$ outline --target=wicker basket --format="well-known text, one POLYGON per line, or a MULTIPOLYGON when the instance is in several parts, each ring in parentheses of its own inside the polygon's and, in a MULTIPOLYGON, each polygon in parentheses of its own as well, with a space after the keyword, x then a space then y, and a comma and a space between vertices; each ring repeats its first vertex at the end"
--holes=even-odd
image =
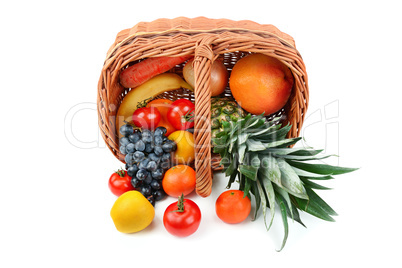
MULTIPOLYGON (((118 33, 115 41, 108 51, 98 84, 97 104, 98 108, 99 125, 102 136, 110 150, 120 161, 124 162, 124 156, 119 152, 118 137, 115 125, 115 117, 119 106, 128 91, 120 85, 118 79, 121 69, 128 65, 150 57, 193 55, 195 59, 194 64, 196 81, 194 93, 181 90, 163 93, 163 97, 173 100, 180 98, 188 98, 195 102, 195 125, 194 132, 196 152, 194 165, 197 177, 196 191, 198 195, 205 197, 210 195, 212 183, 213 171, 221 169, 219 156, 212 154, 210 144, 211 137, 210 128, 210 102, 209 75, 212 62, 220 56, 229 72, 238 60, 249 53, 262 53, 276 58, 288 66, 292 71, 295 81, 292 93, 287 104, 279 113, 283 116, 285 123, 289 122, 292 126, 289 137, 298 137, 308 106, 308 86, 306 69, 301 56, 295 47, 295 43, 292 37, 280 31, 272 25, 263 25, 250 21, 235 21, 224 19, 210 19, 203 17, 191 18, 180 17, 173 19, 160 19, 150 22, 142 22, 129 29, 124 30, 118 33), (208 118, 201 121, 197 118, 208 118)), ((176 67, 174 71, 180 73, 184 64, 176 67)), ((223 95, 231 96, 229 88, 227 88, 223 95)))

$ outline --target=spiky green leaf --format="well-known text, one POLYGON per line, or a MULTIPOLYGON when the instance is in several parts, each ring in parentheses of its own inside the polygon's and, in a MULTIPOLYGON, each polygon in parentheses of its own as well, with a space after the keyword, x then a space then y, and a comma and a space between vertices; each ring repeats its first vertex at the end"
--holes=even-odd
POLYGON ((323 220, 333 222, 335 221, 328 212, 327 212, 318 204, 314 201, 310 200, 306 200, 295 197, 296 203, 297 201, 298 208, 314 216, 323 220))
POLYGON ((291 148, 287 147, 285 148, 268 148, 266 151, 267 153, 272 154, 279 155, 283 155, 294 154, 298 152, 298 151, 305 150, 304 148, 291 148))
POLYGON ((324 155, 320 156, 316 155, 315 156, 307 155, 303 156, 290 154, 284 155, 279 155, 274 153, 275 158, 276 157, 280 157, 284 159, 291 160, 301 161, 316 160, 321 160, 329 157, 332 155, 324 155))
POLYGON ((284 247, 287 241, 289 230, 288 228, 287 213, 286 205, 281 196, 277 196, 276 199, 276 200, 279 205, 281 213, 283 225, 284 227, 284 235, 281 247, 278 251, 281 251, 284 247))
POLYGON ((281 173, 277 162, 275 158, 268 154, 269 155, 260 155, 261 166, 260 171, 262 175, 266 177, 271 181, 277 185, 282 187, 281 178, 281 173))
POLYGON ((329 190, 332 189, 318 184, 309 180, 309 179, 304 177, 300 177, 300 178, 304 184, 305 186, 305 188, 315 189, 324 190, 329 190))
POLYGON ((291 153, 292 155, 305 156, 313 156, 318 154, 324 151, 322 150, 324 149, 316 150, 315 150, 311 148, 304 148, 306 149, 298 150, 296 151, 291 153))
POLYGON ((297 197, 304 199, 308 199, 308 196, 302 182, 299 177, 290 165, 284 160, 280 158, 276 159, 281 172, 281 183, 283 187, 282 188, 289 193, 297 197))
MULTIPOLYGON (((278 195, 282 196, 283 200, 286 201, 287 206, 288 208, 292 208, 292 205, 288 192, 286 192, 283 188, 276 186, 278 185, 273 185, 274 190, 276 195, 280 194, 278 195)), ((294 220, 293 210, 289 209, 288 211, 290 212, 290 217, 294 220)))
POLYGON ((256 182, 257 190, 258 188, 259 197, 261 204, 262 211, 264 220, 265 223, 266 221, 266 215, 267 203, 267 199, 264 193, 264 191, 260 182, 260 181, 257 180, 256 182))
POLYGON ((338 214, 319 196, 316 192, 311 189, 307 188, 306 190, 310 198, 310 202, 314 203, 329 215, 333 216, 337 216, 338 214))
POLYGON ((317 164, 303 163, 295 161, 290 160, 287 162, 293 166, 302 170, 308 171, 309 172, 324 175, 338 175, 343 174, 357 170, 359 168, 349 168, 345 167, 335 166, 324 164, 317 164))
POLYGON ((327 178, 331 176, 333 174, 319 174, 310 172, 294 167, 292 163, 289 161, 288 163, 290 164, 297 175, 300 176, 312 178, 327 178))
POLYGON ((249 138, 246 142, 247 147, 248 151, 252 151, 256 152, 257 151, 261 151, 265 150, 265 147, 263 143, 259 141, 255 140, 250 140, 249 138))
POLYGON ((269 205, 270 209, 271 218, 269 226, 267 226, 266 218, 264 218, 264 222, 267 229, 268 230, 271 228, 273 221, 275 213, 275 194, 273 186, 270 180, 266 177, 260 174, 259 173, 258 180, 261 184, 268 200, 269 205))
POLYGON ((254 214, 253 221, 257 219, 259 208, 260 210, 261 204, 261 200, 259 191, 257 185, 257 183, 253 183, 252 185, 251 183, 251 191, 254 196, 255 208, 254 214))
POLYGON ((268 148, 277 147, 286 147, 294 144, 301 139, 300 136, 299 138, 295 138, 282 140, 274 141, 275 142, 264 143, 265 146, 268 150, 268 148))
POLYGON ((254 181, 258 180, 257 179, 257 174, 259 169, 260 168, 249 165, 239 165, 239 169, 240 173, 247 177, 248 178, 254 181))

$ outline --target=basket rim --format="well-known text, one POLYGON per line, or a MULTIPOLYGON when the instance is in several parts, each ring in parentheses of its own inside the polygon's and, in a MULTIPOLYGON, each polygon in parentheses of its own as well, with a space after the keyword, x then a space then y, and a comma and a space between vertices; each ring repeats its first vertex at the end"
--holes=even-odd
MULTIPOLYGON (((205 29, 194 29, 176 28, 178 27, 160 31, 145 31, 137 32, 130 34, 122 40, 117 43, 113 43, 113 48, 108 51, 105 61, 112 55, 122 46, 130 40, 139 37, 158 35, 160 36, 174 34, 203 34, 201 33, 217 34, 225 32, 237 32, 235 31, 253 33, 259 35, 267 35, 271 36, 279 41, 283 44, 287 46, 292 48, 296 48, 294 39, 290 36, 287 37, 291 39, 291 41, 287 40, 279 35, 267 30, 252 29, 244 27, 224 27, 205 29)), ((262 24, 255 22, 251 20, 233 20, 225 19, 225 21, 235 23, 244 22, 251 23, 260 27, 269 26, 274 28, 280 33, 284 34, 284 32, 280 31, 277 27, 271 24, 262 24)), ((207 21, 218 21, 223 19, 214 19, 203 17, 190 18, 184 17, 179 17, 172 19, 166 19, 171 21, 177 19, 186 19, 190 20, 203 19, 207 21)), ((144 22, 140 22, 133 27, 123 30, 119 32, 119 34, 125 31, 131 30, 131 29, 144 22)), ((147 23, 152 23, 159 20, 155 20, 147 23)))

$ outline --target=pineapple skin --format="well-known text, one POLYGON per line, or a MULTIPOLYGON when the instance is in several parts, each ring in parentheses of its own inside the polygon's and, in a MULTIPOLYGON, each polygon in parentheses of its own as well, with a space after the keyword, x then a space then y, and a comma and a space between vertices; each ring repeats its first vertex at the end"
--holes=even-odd
POLYGON ((239 119, 237 118, 242 118, 246 116, 246 112, 239 106, 235 100, 228 97, 212 97, 211 100, 211 139, 215 138, 216 134, 222 130, 222 121, 231 121, 239 119))

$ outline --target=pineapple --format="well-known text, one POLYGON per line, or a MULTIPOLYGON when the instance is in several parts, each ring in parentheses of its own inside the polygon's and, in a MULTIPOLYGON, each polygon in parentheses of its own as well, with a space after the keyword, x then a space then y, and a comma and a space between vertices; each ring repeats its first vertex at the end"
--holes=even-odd
POLYGON ((235 100, 227 97, 218 97, 214 98, 211 98, 211 137, 212 139, 216 137, 216 134, 222 130, 222 121, 226 121, 229 122, 245 116, 246 114, 244 110, 237 104, 235 100))
POLYGON ((243 191, 245 196, 253 195, 256 208, 254 218, 257 217, 259 209, 262 208, 263 217, 267 229, 269 230, 273 221, 276 205, 280 210, 284 228, 284 237, 280 251, 285 245, 288 234, 287 216, 304 226, 299 215, 299 209, 323 220, 334 221, 333 217, 338 214, 313 190, 317 189, 322 190, 329 189, 314 182, 332 179, 336 175, 353 171, 356 169, 321 164, 308 163, 304 161, 319 160, 329 157, 321 154, 322 150, 315 150, 311 148, 289 148, 288 146, 293 145, 302 138, 285 138, 291 127, 291 125, 281 126, 279 117, 269 120, 262 116, 251 116, 250 114, 237 120, 222 123, 222 130, 216 134, 213 141, 215 153, 219 153, 222 159, 223 171, 229 179, 228 189, 237 178, 239 185, 239 189, 243 191), (268 226, 266 219, 267 210, 270 210, 271 218, 268 226))

